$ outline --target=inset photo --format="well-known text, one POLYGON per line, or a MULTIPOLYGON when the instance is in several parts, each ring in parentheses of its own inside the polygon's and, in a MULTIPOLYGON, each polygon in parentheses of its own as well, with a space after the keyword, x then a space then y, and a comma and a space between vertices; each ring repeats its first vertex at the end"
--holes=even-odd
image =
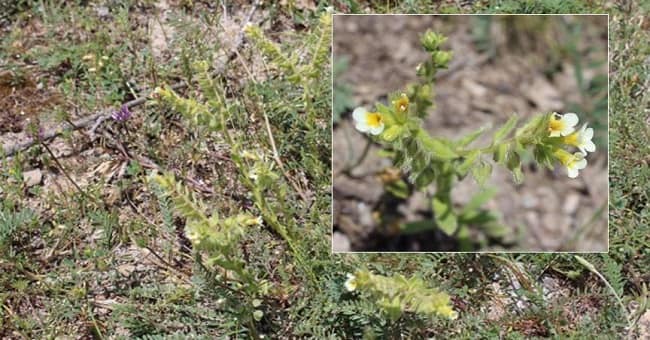
POLYGON ((333 15, 333 252, 608 252, 608 15, 333 15))

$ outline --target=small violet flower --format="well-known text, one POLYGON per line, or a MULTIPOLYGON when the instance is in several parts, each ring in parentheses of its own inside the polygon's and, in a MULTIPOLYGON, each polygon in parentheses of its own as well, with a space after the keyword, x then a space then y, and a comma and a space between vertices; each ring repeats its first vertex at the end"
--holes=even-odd
POLYGON ((357 289, 356 277, 353 275, 348 273, 347 275, 347 279, 344 284, 345 287, 347 291, 351 292, 357 289))
POLYGON ((363 107, 358 107, 353 112, 353 118, 355 122, 355 128, 363 133, 368 132, 373 135, 378 135, 382 133, 384 129, 384 124, 381 113, 375 112, 369 112, 363 107))
POLYGON ((132 113, 126 105, 123 105, 120 109, 119 111, 114 111, 111 116, 114 120, 119 122, 123 122, 127 120, 131 117, 132 113))
POLYGON ((578 122, 578 116, 574 113, 569 113, 562 115, 556 113, 551 116, 548 126, 549 136, 552 137, 567 136, 574 132, 575 126, 578 122))
POLYGON ((574 146, 580 149, 583 155, 587 155, 587 152, 594 152, 596 148, 592 140, 594 133, 593 128, 587 128, 587 124, 585 123, 580 130, 573 133, 567 136, 563 137, 563 141, 565 144, 574 146))

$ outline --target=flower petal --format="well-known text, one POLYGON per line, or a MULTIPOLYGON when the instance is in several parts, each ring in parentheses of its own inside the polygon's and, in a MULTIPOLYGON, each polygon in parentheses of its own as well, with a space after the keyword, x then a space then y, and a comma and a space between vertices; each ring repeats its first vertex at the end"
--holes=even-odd
POLYGON ((371 127, 369 128, 369 132, 373 135, 378 135, 382 133, 384 129, 384 125, 382 122, 380 125, 375 127, 371 127))
POLYGON ((575 178, 577 177, 579 173, 578 169, 574 168, 571 168, 567 167, 568 175, 569 178, 575 178))
POLYGON ((575 162, 574 167, 576 170, 580 170, 585 168, 587 165, 587 160, 584 158, 581 159, 575 162))
POLYGON ((562 120, 566 126, 570 127, 574 127, 578 122, 579 120, 578 116, 574 113, 567 113, 562 116, 562 120))
POLYGON ((358 121, 357 123, 356 121, 355 127, 357 130, 364 133, 369 131, 370 127, 363 121, 358 121))
POLYGON ((357 122, 365 121, 365 117, 367 113, 367 110, 363 107, 359 107, 354 110, 352 115, 354 120, 357 122))
POLYGON ((596 148, 595 144, 590 140, 584 145, 584 149, 589 152, 595 152, 596 148))

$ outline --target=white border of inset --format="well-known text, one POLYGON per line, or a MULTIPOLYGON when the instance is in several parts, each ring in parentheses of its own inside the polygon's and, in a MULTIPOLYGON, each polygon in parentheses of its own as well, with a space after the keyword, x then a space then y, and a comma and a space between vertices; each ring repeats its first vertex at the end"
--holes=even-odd
POLYGON ((330 190, 331 198, 330 250, 332 255, 345 254, 454 254, 503 254, 507 253, 522 254, 604 254, 609 253, 610 229, 609 221, 610 189, 609 174, 610 166, 609 143, 610 119, 610 17, 609 13, 582 13, 574 14, 570 13, 562 14, 438 14, 434 13, 412 14, 355 14, 333 13, 332 17, 330 69, 331 75, 331 142, 331 162, 330 166, 331 172, 331 186, 330 190), (440 251, 357 251, 335 252, 333 248, 334 218, 334 174, 333 170, 334 144, 333 142, 334 130, 334 69, 334 27, 336 23, 335 16, 448 16, 607 16, 607 144, 607 208, 606 212, 607 224, 607 251, 536 251, 514 250, 492 251, 480 251, 470 252, 460 251, 456 252, 440 251))

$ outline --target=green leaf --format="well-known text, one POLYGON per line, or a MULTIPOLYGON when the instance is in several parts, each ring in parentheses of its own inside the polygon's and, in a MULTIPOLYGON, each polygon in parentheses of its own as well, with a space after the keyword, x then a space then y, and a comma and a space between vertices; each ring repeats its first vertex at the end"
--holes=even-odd
POLYGON ((471 225, 484 225, 488 223, 491 223, 497 220, 497 217, 492 213, 488 211, 484 210, 472 210, 465 212, 459 216, 459 221, 464 224, 471 225))
POLYGON ((472 175, 476 181, 481 187, 485 182, 491 175, 492 171, 492 165, 488 163, 482 161, 479 165, 472 168, 472 175))
POLYGON ((448 66, 449 61, 451 60, 453 56, 453 52, 451 51, 438 51, 432 54, 432 60, 436 68, 447 68, 448 66))
POLYGON ((378 151, 377 152, 377 156, 383 158, 391 158, 396 157, 397 153, 395 151, 385 150, 387 149, 382 149, 378 151))
POLYGON ((463 207, 462 214, 468 213, 478 209, 495 195, 497 191, 495 188, 485 188, 471 198, 471 200, 463 207))
POLYGON ((444 201, 437 197, 434 197, 433 202, 433 210, 435 215, 435 219, 438 226, 444 233, 450 236, 454 234, 458 226, 457 218, 449 201, 444 201))
POLYGON ((505 144, 500 144, 495 151, 493 155, 493 160, 498 163, 505 166, 505 162, 507 158, 507 154, 509 147, 510 143, 503 143, 505 144))
POLYGON ((469 170, 474 164, 480 154, 480 150, 475 150, 471 152, 466 156, 464 161, 458 166, 457 171, 460 176, 465 176, 469 170))
POLYGON ((482 229, 485 233, 487 236, 495 239, 499 239, 504 237, 510 232, 509 228, 495 221, 483 225, 482 229))
POLYGON ((393 125, 382 133, 381 136, 383 139, 389 142, 392 142, 402 134, 403 130, 402 126, 398 125, 393 125))
POLYGON ((412 182, 414 183, 417 188, 421 189, 429 185, 435 178, 435 170, 434 172, 431 168, 427 168, 422 171, 422 172, 418 174, 412 182))
POLYGON ((510 151, 507 156, 507 168, 511 170, 522 167, 521 166, 521 159, 518 153, 514 151, 510 151))
POLYGON ((488 128, 484 126, 472 132, 466 136, 462 138, 456 142, 456 145, 460 147, 464 147, 470 144, 478 138, 478 137, 488 128))
POLYGON ((418 139, 424 149, 431 153, 434 158, 442 160, 451 160, 459 156, 447 145, 438 139, 432 138, 426 135, 426 133, 421 131, 418 135, 418 139))
POLYGON ((547 128, 549 120, 552 114, 552 113, 538 115, 529 120, 526 124, 517 130, 516 135, 520 141, 525 144, 533 140, 538 140, 548 136, 547 128))
POLYGON ((431 52, 436 51, 448 38, 442 35, 429 30, 428 30, 421 36, 421 41, 422 45, 426 51, 431 52))
POLYGON ((406 235, 410 234, 414 234, 426 231, 433 230, 437 227, 433 220, 423 220, 421 221, 412 222, 408 223, 405 223, 400 226, 400 233, 406 235))
POLYGON ((376 107, 377 112, 379 112, 382 116, 382 118, 386 126, 391 126, 396 125, 396 120, 393 112, 392 109, 380 103, 376 103, 375 107, 376 107))
POLYGON ((392 182, 385 186, 386 190, 396 197, 398 198, 407 199, 410 194, 407 184, 402 180, 400 178, 400 180, 393 182, 392 182))
POLYGON ((540 164, 546 166, 550 170, 554 170, 554 159, 552 153, 552 148, 541 144, 539 144, 534 147, 533 153, 535 160, 540 164))
POLYGON ((470 233, 469 229, 466 225, 462 225, 459 229, 457 237, 458 238, 459 246, 460 251, 470 251, 473 249, 472 244, 472 242, 470 238, 470 233))
POLYGON ((504 124, 505 125, 495 132, 493 139, 493 144, 496 145, 500 143, 514 128, 518 120, 518 116, 513 116, 504 124))
POLYGON ((516 184, 520 184, 523 182, 523 178, 524 176, 522 171, 520 167, 519 167, 512 170, 513 178, 516 184))

